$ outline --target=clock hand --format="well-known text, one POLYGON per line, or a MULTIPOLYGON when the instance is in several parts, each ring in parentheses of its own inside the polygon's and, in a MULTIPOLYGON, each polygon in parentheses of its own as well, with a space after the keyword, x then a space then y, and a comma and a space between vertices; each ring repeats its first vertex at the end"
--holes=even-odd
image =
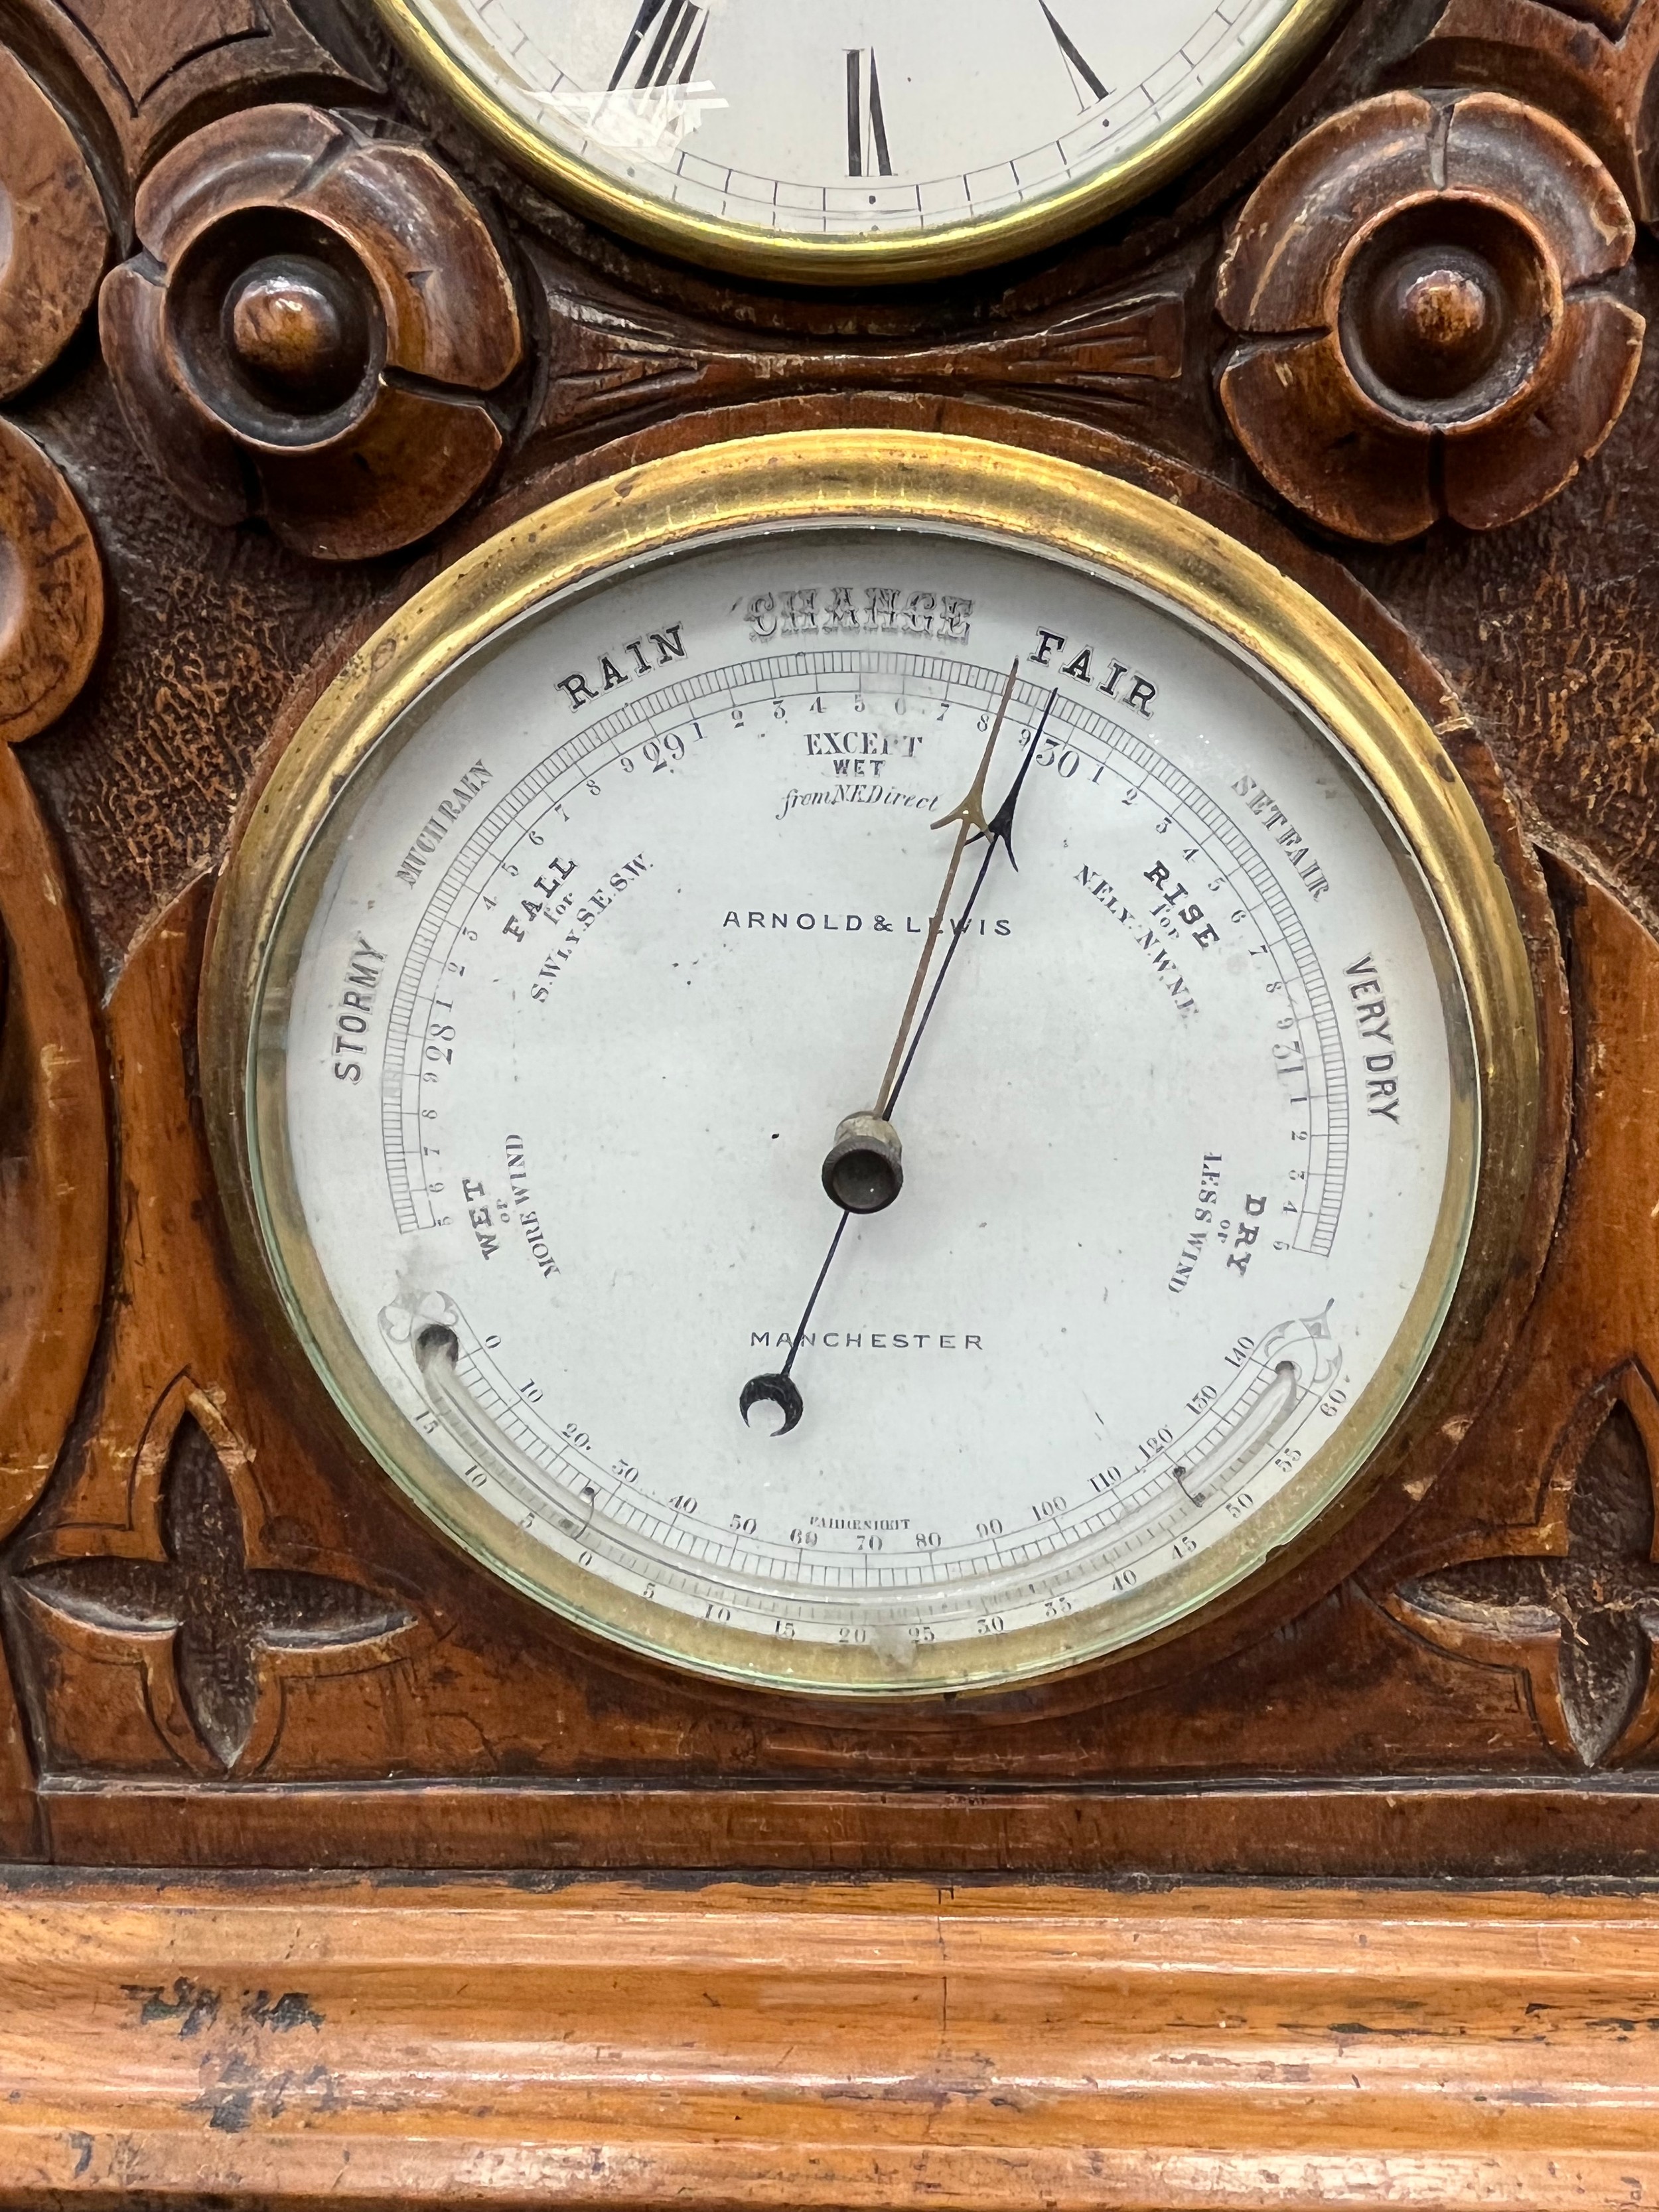
MULTIPOLYGON (((1020 768, 994 817, 972 835, 984 836, 988 847, 972 890, 890 1091, 884 1091, 884 1103, 890 1107, 907 1079, 925 1029, 936 1005, 952 958, 964 935, 1000 842, 1016 867, 1012 839, 1015 814, 1022 788, 1058 695, 1056 686, 1044 704, 1020 768)), ((751 1377, 739 1394, 739 1411, 746 1425, 753 1406, 766 1401, 779 1407, 784 1417, 774 1434, 785 1435, 799 1424, 804 1413, 804 1401, 791 1373, 807 1327, 854 1209, 844 1207, 791 1341, 789 1353, 781 1370, 751 1377)), ((964 809, 981 794, 989 748, 964 809)), ((1012 688, 1012 674, 1003 702, 1005 709, 1012 688)), ((959 840, 959 848, 972 840, 970 836, 959 840)))
POLYGON ((937 830, 957 823, 957 835, 873 1108, 844 1117, 822 1167, 822 1178, 826 1193, 837 1205, 860 1213, 880 1211, 895 1200, 902 1183, 902 1145, 888 1118, 901 1063, 965 851, 975 837, 987 834, 983 787, 1018 675, 1018 656, 1012 665, 979 766, 968 792, 956 807, 931 825, 937 830))

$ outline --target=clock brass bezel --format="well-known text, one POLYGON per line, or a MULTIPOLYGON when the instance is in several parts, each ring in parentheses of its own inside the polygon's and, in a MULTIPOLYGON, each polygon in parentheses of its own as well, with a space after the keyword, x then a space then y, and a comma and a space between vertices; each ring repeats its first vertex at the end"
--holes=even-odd
POLYGON ((1004 1687, 1144 1651, 1242 1600, 1295 1565, 1445 1418, 1518 1251, 1540 1125, 1540 1054, 1531 973, 1516 911, 1484 821, 1435 732, 1375 655, 1303 587, 1213 526, 1128 483, 1025 450, 960 436, 859 429, 801 431, 732 441, 647 462, 524 516, 434 578, 360 647, 304 717, 248 811, 219 889, 204 978, 201 1031, 210 1141, 240 1258, 359 1438, 420 1510, 474 1559, 582 1627, 659 1660, 755 1687, 883 1700, 1004 1687), (1335 747, 1417 863, 1418 896, 1444 931, 1443 998, 1466 1009, 1471 1051, 1455 1091, 1446 1183, 1430 1261, 1391 1350, 1334 1435, 1258 1514, 1139 1594, 1033 1627, 924 1648, 903 1674, 875 1649, 779 1642, 647 1602, 523 1534, 433 1451, 383 1390, 335 1306, 308 1235, 287 1149, 283 1026, 289 983, 332 856, 363 795, 394 757, 422 694, 508 627, 617 572, 702 543, 812 525, 912 526, 1025 546, 1154 599, 1268 678, 1335 747))
POLYGON ((519 117, 430 26, 427 15, 444 16, 459 47, 477 45, 476 29, 446 0, 373 0, 386 29, 412 63, 521 171, 585 213, 636 241, 695 264, 757 279, 830 286, 898 283, 951 276, 1040 251, 1124 209, 1178 174, 1252 109, 1264 104, 1347 9, 1351 0, 1293 0, 1284 18, 1247 62, 1163 133, 1103 171, 1018 209, 896 238, 786 236, 683 210, 629 186, 556 147, 519 117))

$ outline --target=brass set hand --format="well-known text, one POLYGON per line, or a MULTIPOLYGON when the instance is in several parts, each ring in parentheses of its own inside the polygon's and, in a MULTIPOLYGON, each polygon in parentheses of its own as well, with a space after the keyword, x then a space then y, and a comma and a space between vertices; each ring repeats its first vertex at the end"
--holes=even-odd
POLYGON ((957 824, 957 837, 873 1109, 846 1116, 823 1162, 822 1177, 826 1193, 842 1211, 781 1370, 752 1377, 740 1393, 739 1409, 746 1423, 754 1405, 769 1401, 784 1414, 775 1434, 787 1434, 801 1419, 805 1406, 792 1372, 803 1336, 852 1214, 878 1212, 894 1202, 902 1185, 902 1143, 890 1118, 1000 844, 1015 866, 1012 835, 1018 800, 1058 693, 1052 690, 1042 710, 1023 761, 997 812, 988 822, 984 811, 986 780, 1018 679, 1018 659, 1009 673, 978 769, 963 800, 933 825, 937 830, 957 824), (922 997, 963 856, 969 845, 982 838, 987 848, 978 872, 924 1005, 922 997))

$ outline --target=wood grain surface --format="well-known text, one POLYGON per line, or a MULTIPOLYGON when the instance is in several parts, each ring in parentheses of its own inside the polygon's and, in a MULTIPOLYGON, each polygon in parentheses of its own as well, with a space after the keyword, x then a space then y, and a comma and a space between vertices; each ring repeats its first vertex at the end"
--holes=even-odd
POLYGON ((700 272, 611 236, 513 173, 389 46, 365 0, 0 0, 0 2207, 6 2212, 450 2212, 538 2205, 849 2212, 881 2208, 1612 2212, 1658 2194, 1659 1673, 1659 374, 1645 331, 1659 310, 1659 0, 1357 0, 1277 101, 1146 204, 1018 265, 860 299, 700 272), (331 667, 436 568, 526 509, 651 455, 762 431, 853 422, 966 433, 1066 455, 1207 516, 1308 587, 1380 654, 1441 735, 1477 798, 1523 920, 1545 1049, 1545 1127, 1523 1253, 1455 1417, 1277 1590, 1129 1666, 893 1720, 698 1684, 592 1641, 492 1583, 409 1511, 343 1435, 230 1266, 203 1135, 194 1009, 207 906, 239 812, 331 667))
POLYGON ((613 239, 513 176, 392 53, 357 0, 0 0, 11 132, 0 135, 0 188, 17 217, 0 449, 0 666, 7 818, 27 839, 27 870, 0 884, 7 968, 0 1115, 12 1250, 1 1251, 0 1376, 18 1376, 2 1449, 22 1455, 0 1558, 0 1839, 20 1856, 112 1865, 656 1868, 1376 1876, 1659 1871, 1658 1565, 1659 1179, 1659 562, 1653 524, 1659 368, 1642 336, 1659 302, 1650 159, 1659 0, 1363 0, 1276 104, 1147 205, 1018 266, 863 300, 713 276, 613 239), (1380 654, 1440 733, 1477 798, 1523 919, 1546 1054, 1546 1118, 1523 1253, 1452 1416, 1275 1587, 1131 1662, 1020 1693, 865 1713, 699 1684, 592 1640, 495 1586, 401 1504, 344 1435, 229 1265, 203 1138, 193 1017, 204 909, 239 812, 328 670, 410 590, 511 517, 641 459, 761 431, 855 422, 957 431, 1066 456, 1204 514, 1307 586, 1380 654), (1313 338, 1364 436, 1319 413, 1294 370, 1313 338), (77 1148, 53 1153, 40 1117, 73 1061, 77 1148), (106 1273, 95 1149, 108 1120, 117 1209, 106 1273), (31 1048, 42 1007, 80 1040, 63 1063, 31 1048), (101 328, 82 310, 106 256, 101 328))
POLYGON ((1648 2204, 1659 2181, 1659 2090, 1650 2052, 1659 2019, 1659 1903, 1643 1897, 1188 1890, 1152 1894, 910 1884, 744 1887, 98 1884, 21 1881, 0 1895, 0 2205, 374 2208, 684 2207, 842 2212, 929 2204, 959 2212, 1411 2207, 1427 2212, 1557 2212, 1648 2204))
MULTIPOLYGON (((118 1305, 94 1409, 48 1499, 14 1548, 7 1619, 39 1765, 44 1847, 59 1861, 331 1863, 1016 1867, 1084 1872, 1140 1865, 1216 1873, 1597 1866, 1595 1824, 1554 1828, 1475 1785, 1485 1777, 1531 1789, 1560 1765, 1510 1678, 1432 1649, 1344 1579, 1408 1516, 1491 1389, 1556 1223, 1571 1058, 1554 914, 1493 764, 1412 643, 1340 572, 1218 485, 1085 425, 1036 424, 1009 407, 912 396, 876 401, 818 395, 679 417, 550 470, 514 495, 525 506, 653 454, 747 432, 854 419, 920 422, 1048 447, 1137 477, 1260 545, 1331 604, 1382 653, 1445 736, 1482 806, 1515 888, 1534 958, 1548 1108, 1524 1255, 1455 1419, 1277 1587, 1156 1652, 1055 1684, 915 1707, 854 1710, 692 1681, 592 1639, 493 1587, 404 1508, 349 1448, 308 1376, 276 1372, 212 1229, 211 1192, 179 1031, 192 1005, 202 884, 186 892, 131 952, 107 1010, 128 1188, 118 1305), (169 1457, 185 1376, 225 1418, 217 1460, 263 1502, 224 1517, 223 1570, 175 1587, 195 1611, 162 1604, 167 1497, 191 1473, 169 1457), (258 1565, 381 1593, 410 1623, 342 1646, 253 1610, 247 1531, 268 1530, 258 1565), (215 1639, 240 1656, 242 1720, 213 1722, 186 1685, 198 1652, 215 1639), (1282 1790, 1191 1810, 1191 1793, 1270 1778, 1335 1783, 1310 1811, 1282 1790), (130 1568, 117 1606, 95 1601, 94 1559, 147 1563, 142 1591, 130 1568), (1403 1820, 1355 1796, 1431 1778, 1403 1820)), ((1650 1864, 1645 1816, 1607 1830, 1619 1866, 1650 1864)))

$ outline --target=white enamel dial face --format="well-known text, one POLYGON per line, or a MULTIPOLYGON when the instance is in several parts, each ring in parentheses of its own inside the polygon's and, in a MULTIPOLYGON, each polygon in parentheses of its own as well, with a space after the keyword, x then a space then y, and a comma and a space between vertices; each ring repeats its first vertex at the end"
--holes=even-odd
POLYGON ((1450 1165, 1471 1115, 1468 1023, 1440 920, 1404 843, 1334 743, 1267 679, 1175 611, 1017 544, 906 529, 811 526, 699 545, 620 573, 520 623, 396 726, 336 848, 300 950, 280 1060, 292 1181, 322 1278, 380 1398, 353 1415, 430 1509, 519 1582, 626 1641, 724 1672, 864 1689, 992 1680, 1140 1637, 1249 1572, 1343 1488, 1412 1388, 1455 1278, 1468 1209, 1450 1165), (1026 759, 1012 840, 968 847, 928 975, 939 985, 890 1118, 903 1140, 903 1188, 884 1212, 849 1215, 804 1328, 801 1316, 840 1219, 819 1173, 841 1117, 875 1103, 957 832, 934 827, 973 784, 1011 670, 1018 672, 986 783, 994 809, 1026 759), (740 1413, 744 1383, 788 1367, 805 1410, 787 1434, 770 1398, 740 1413))
POLYGON ((825 0, 810 8, 766 0, 401 0, 399 4, 475 88, 579 177, 670 214, 782 240, 911 240, 988 223, 1076 192, 1142 156, 1229 88, 1292 19, 1309 13, 1305 0, 1175 0, 1134 10, 1107 0, 825 0))

